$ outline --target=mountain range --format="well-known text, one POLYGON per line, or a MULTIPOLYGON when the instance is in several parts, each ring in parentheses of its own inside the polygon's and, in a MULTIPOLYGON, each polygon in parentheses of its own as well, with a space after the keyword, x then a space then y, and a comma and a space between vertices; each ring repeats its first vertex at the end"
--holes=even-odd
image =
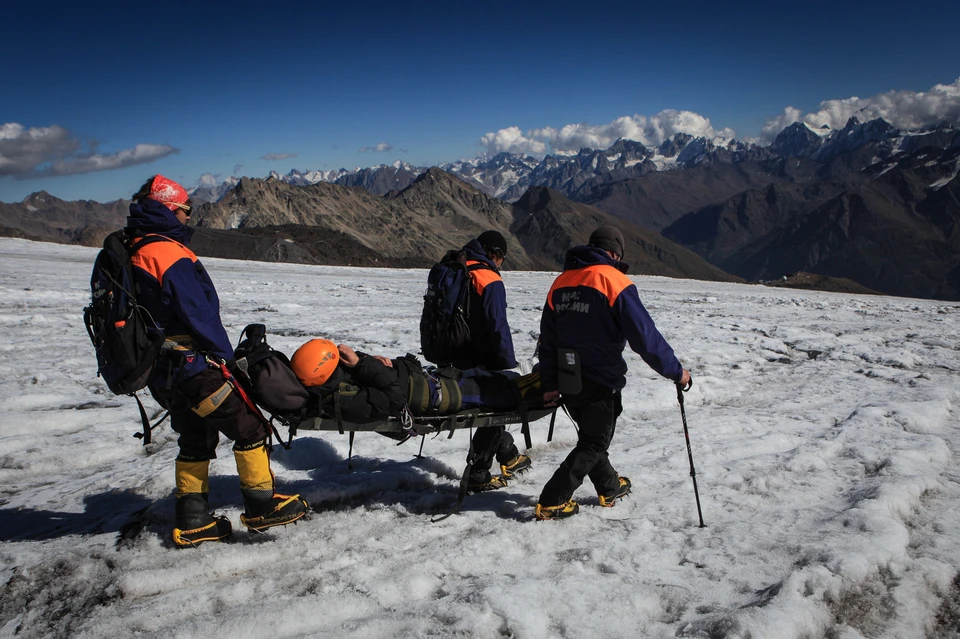
POLYGON ((246 234, 269 235, 321 257, 320 263, 372 264, 418 266, 429 266, 451 248, 459 247, 489 228, 498 230, 508 239, 507 269, 558 270, 567 249, 587 241, 591 232, 601 224, 616 224, 623 231, 633 272, 722 281, 741 280, 711 265, 692 252, 643 227, 620 220, 589 205, 577 203, 545 187, 534 187, 514 205, 487 195, 449 173, 431 167, 406 188, 378 197, 361 188, 322 183, 300 187, 276 180, 243 179, 220 202, 201 205, 197 213, 200 229, 235 229, 246 234), (351 247, 338 257, 330 253, 321 255, 331 242, 351 247), (310 229, 308 237, 302 234, 302 229, 310 229))
MULTIPOLYGON (((960 300, 960 179, 960 132, 948 122, 914 131, 902 131, 879 119, 862 122, 852 117, 842 129, 816 128, 800 121, 784 129, 770 146, 678 134, 654 148, 622 138, 607 149, 535 157, 510 153, 426 168, 399 162, 365 169, 274 173, 265 179, 235 178, 191 193, 200 205, 193 219, 203 226, 196 239, 208 254, 317 263, 423 266, 486 228, 496 228, 510 239, 509 268, 558 269, 566 248, 587 238, 590 227, 609 222, 622 227, 635 247, 633 271, 713 279, 775 280, 829 287, 830 278, 846 278, 845 290, 857 284, 883 293, 960 300), (233 249, 217 248, 221 232, 244 238, 233 249), (798 272, 810 272, 809 277, 786 277, 798 272)), ((126 203, 61 202, 41 192, 17 204, 0 204, 0 234, 94 245, 107 229, 122 225, 126 203)))

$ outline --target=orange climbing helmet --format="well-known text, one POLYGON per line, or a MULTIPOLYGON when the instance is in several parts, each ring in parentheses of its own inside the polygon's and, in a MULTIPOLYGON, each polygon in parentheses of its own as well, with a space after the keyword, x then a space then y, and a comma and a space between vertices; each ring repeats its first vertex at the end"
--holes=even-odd
POLYGON ((291 359, 291 367, 302 384, 309 387, 322 385, 331 377, 339 362, 339 353, 337 347, 332 341, 325 339, 314 339, 307 342, 297 349, 291 359))

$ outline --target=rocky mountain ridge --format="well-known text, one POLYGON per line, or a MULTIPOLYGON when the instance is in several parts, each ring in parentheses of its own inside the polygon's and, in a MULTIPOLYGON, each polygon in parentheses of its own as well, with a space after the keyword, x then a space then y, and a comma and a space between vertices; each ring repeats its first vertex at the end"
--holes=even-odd
MULTIPOLYGON (((346 247, 347 263, 367 263, 429 266, 451 248, 457 248, 487 229, 499 230, 508 240, 508 256, 505 269, 554 270, 560 269, 565 251, 576 244, 585 243, 593 229, 604 223, 620 226, 631 247, 633 272, 726 281, 739 280, 709 265, 701 258, 650 231, 628 223, 589 206, 573 202, 543 187, 531 189, 531 195, 512 205, 486 195, 449 173, 432 167, 404 190, 377 197, 360 188, 324 183, 298 187, 275 180, 253 180, 246 178, 220 202, 201 206, 196 216, 202 229, 234 229, 246 234, 269 235, 300 246, 338 242, 346 247)), ((343 263, 343 258, 327 255, 328 263, 343 263)))
MULTIPOLYGON (((692 250, 720 268, 750 280, 767 280, 798 271, 847 278, 881 293, 960 300, 960 190, 960 143, 949 147, 923 146, 911 152, 891 151, 891 155, 860 170, 834 176, 824 170, 825 177, 771 183, 763 187, 746 190, 719 203, 707 205, 676 220, 662 231, 663 235, 692 250)), ((878 140, 878 146, 885 146, 889 140, 878 140)))

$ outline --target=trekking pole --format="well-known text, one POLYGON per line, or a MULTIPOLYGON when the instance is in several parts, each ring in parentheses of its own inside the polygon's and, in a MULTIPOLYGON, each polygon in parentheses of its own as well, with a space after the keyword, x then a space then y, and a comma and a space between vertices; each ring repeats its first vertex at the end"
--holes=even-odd
POLYGON ((683 393, 692 388, 692 379, 685 388, 680 383, 676 383, 678 400, 680 407, 690 467, 690 472, 693 484, 695 495, 700 525, 701 528, 706 527, 703 520, 699 497, 695 470, 685 412, 684 405, 683 393))

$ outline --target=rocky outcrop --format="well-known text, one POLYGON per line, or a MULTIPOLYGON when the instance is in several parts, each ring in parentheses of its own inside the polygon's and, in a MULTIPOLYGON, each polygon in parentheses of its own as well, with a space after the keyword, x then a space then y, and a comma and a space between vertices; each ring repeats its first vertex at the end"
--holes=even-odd
POLYGON ((0 203, 0 234, 43 241, 91 246, 101 245, 104 238, 108 233, 123 226, 128 212, 129 201, 119 200, 102 204, 91 201, 63 201, 41 190, 31 195, 19 203, 11 204, 0 203))

